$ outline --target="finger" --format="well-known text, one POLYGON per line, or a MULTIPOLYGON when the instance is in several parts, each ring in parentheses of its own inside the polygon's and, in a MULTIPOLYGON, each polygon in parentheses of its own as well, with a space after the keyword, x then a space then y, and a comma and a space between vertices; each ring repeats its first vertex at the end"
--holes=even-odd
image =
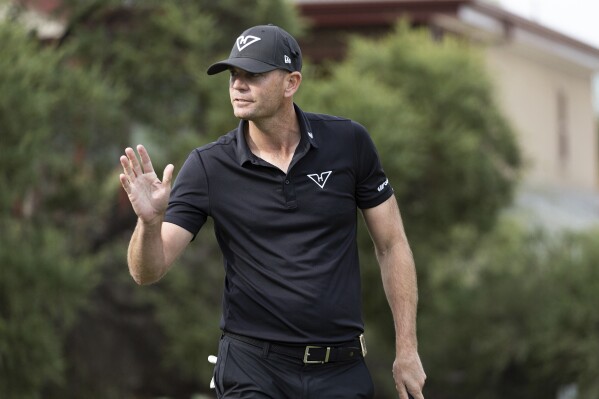
POLYGON ((129 160, 132 169, 136 176, 143 174, 140 164, 136 155, 134 151, 131 147, 129 147, 125 149, 125 151, 126 155, 129 160))
POLYGON ((409 391, 406 389, 407 394, 407 398, 410 399, 424 399, 424 397, 421 390, 413 394, 409 391))
POLYGON ((124 173, 127 178, 131 180, 135 178, 135 173, 132 168, 131 162, 127 156, 124 155, 120 157, 120 162, 123 168, 124 173))
POLYGON ((130 195, 130 184, 128 179, 126 175, 125 174, 121 174, 118 176, 122 186, 128 195, 129 193, 130 195))
POLYGON ((417 393, 416 395, 412 395, 405 386, 401 386, 401 388, 397 387, 400 399, 424 399, 424 398, 421 392, 417 393))
POLYGON ((154 173, 154 169, 151 160, 147 151, 144 146, 140 144, 140 145, 137 146, 137 150, 140 156, 143 173, 154 173))
POLYGON ((174 169, 174 165, 170 164, 165 167, 165 169, 163 173, 163 178, 162 180, 163 186, 166 186, 170 188, 174 169))
POLYGON ((402 385, 398 386, 396 384, 396 388, 398 392, 399 396, 400 399, 409 399, 408 393, 406 388, 402 385))

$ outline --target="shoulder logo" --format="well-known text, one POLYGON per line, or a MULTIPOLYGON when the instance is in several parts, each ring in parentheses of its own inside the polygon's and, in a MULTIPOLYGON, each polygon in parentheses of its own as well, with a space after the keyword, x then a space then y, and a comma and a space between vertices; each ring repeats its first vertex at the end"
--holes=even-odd
POLYGON ((388 179, 386 179, 383 183, 378 186, 377 191, 381 192, 388 184, 388 179))
POLYGON ((327 171, 319 174, 315 173, 316 174, 308 174, 307 177, 308 177, 322 189, 324 189, 324 187, 328 179, 332 172, 333 171, 327 171))
POLYGON ((252 35, 244 36, 242 35, 237 38, 236 43, 238 50, 241 51, 252 44, 256 42, 261 40, 261 38, 252 35))

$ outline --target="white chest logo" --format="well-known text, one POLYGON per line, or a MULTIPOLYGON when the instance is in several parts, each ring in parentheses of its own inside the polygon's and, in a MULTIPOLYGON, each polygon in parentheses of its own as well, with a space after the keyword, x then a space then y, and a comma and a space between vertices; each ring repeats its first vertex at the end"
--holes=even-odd
POLYGON ((318 174, 312 174, 306 175, 314 182, 322 189, 323 189, 328 179, 332 172, 333 171, 328 171, 318 174))
POLYGON ((251 35, 245 36, 242 35, 237 38, 236 43, 238 50, 241 51, 252 44, 256 42, 261 40, 261 38, 254 36, 251 35))

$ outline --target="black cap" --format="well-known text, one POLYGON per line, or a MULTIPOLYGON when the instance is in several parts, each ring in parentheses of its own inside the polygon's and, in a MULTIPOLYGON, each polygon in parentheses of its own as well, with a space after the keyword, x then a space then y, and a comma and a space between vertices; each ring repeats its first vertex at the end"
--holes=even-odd
POLYGON ((262 73, 277 69, 283 69, 292 72, 297 71, 301 71, 302 63, 301 50, 296 40, 288 33, 284 30, 274 25, 260 25, 248 29, 241 34, 236 40, 228 59, 215 63, 208 68, 207 73, 210 75, 216 74, 226 70, 230 67, 236 67, 252 73, 262 73))

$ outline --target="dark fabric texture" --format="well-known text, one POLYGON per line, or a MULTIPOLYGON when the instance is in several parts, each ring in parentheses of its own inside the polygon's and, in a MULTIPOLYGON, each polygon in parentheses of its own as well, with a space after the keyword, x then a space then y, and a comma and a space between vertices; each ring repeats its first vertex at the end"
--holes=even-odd
POLYGON ((349 341, 363 332, 360 273, 357 244, 357 209, 375 207, 393 195, 372 141, 364 128, 351 120, 325 115, 304 113, 296 106, 301 132, 301 139, 287 174, 250 153, 243 133, 246 122, 217 141, 197 149, 192 152, 176 178, 165 220, 183 227, 195 235, 209 216, 213 218, 216 237, 222 251, 226 273, 221 326, 223 330, 264 340, 294 343, 349 341))

